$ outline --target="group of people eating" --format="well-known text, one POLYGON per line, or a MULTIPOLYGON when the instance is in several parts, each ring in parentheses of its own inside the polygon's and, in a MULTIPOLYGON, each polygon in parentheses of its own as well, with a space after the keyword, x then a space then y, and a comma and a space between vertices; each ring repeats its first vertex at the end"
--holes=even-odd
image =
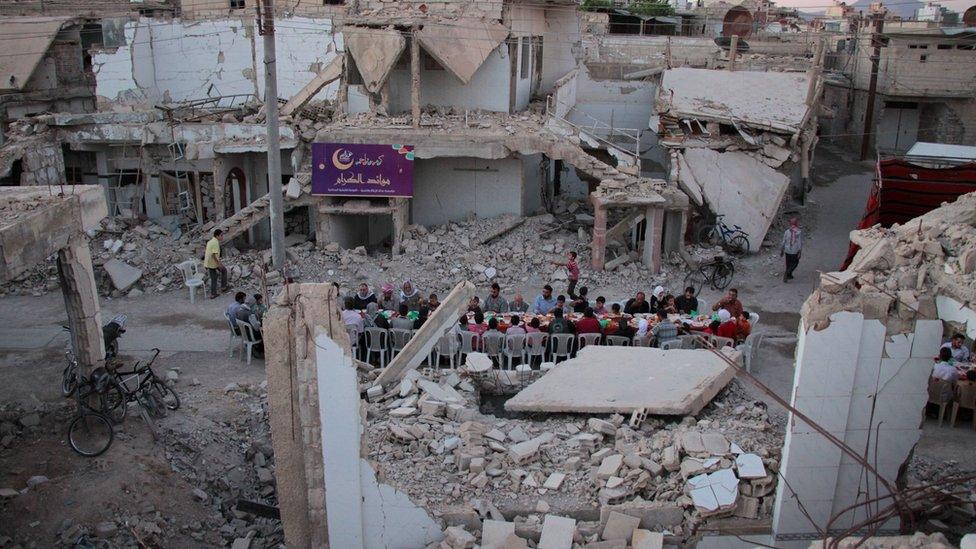
POLYGON ((932 378, 937 380, 954 381, 965 380, 976 381, 976 366, 972 362, 972 353, 966 345, 965 335, 957 333, 941 346, 932 371, 932 378))
MULTIPOLYGON (((454 327, 453 332, 467 331, 476 333, 479 341, 488 333, 518 335, 540 332, 551 334, 601 334, 601 339, 611 336, 625 337, 630 343, 636 338, 656 346, 678 338, 681 333, 699 333, 728 338, 735 344, 743 342, 752 330, 749 311, 744 310, 736 289, 732 289, 708 311, 699 310, 702 306, 693 287, 687 287, 680 296, 669 295, 661 285, 654 288, 649 299, 642 290, 623 303, 607 303, 605 296, 598 296, 591 302, 588 287, 582 286, 566 295, 554 295, 552 286, 546 284, 530 305, 519 292, 509 299, 503 295, 499 283, 493 283, 485 297, 473 296, 454 327)), ((360 337, 370 327, 414 330, 420 328, 440 303, 437 294, 423 295, 408 279, 397 289, 390 283, 383 284, 377 296, 366 283, 361 283, 356 293, 344 299, 342 317, 345 324, 360 337)))

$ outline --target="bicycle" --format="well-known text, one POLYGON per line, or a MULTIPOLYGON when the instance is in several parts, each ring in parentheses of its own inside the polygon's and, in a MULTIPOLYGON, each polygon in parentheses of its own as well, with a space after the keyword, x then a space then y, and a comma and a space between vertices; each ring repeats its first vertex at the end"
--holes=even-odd
POLYGON ((720 245, 730 253, 734 255, 742 255, 748 253, 750 249, 748 235, 742 228, 733 224, 731 228, 722 221, 724 214, 715 215, 715 223, 702 226, 699 230, 697 236, 697 241, 700 245, 707 246, 713 246, 720 245))
POLYGON ((109 417, 119 423, 124 422, 129 402, 136 402, 141 416, 150 429, 154 439, 158 439, 159 434, 153 418, 165 417, 165 410, 175 411, 180 407, 180 399, 176 392, 157 377, 152 366, 161 351, 157 348, 149 362, 142 366, 137 362, 130 371, 123 371, 117 368, 111 371, 112 387, 107 391, 108 397, 109 417), (130 384, 135 380, 135 388, 130 384))
POLYGON ((110 382, 107 372, 102 369, 96 369, 91 378, 79 377, 74 392, 77 404, 76 416, 68 426, 68 441, 71 448, 77 453, 83 456, 92 457, 100 455, 108 450, 114 440, 114 430, 112 426, 112 422, 106 415, 108 403, 105 397, 105 393, 110 382))
POLYGON ((699 293, 703 285, 707 283, 714 289, 719 290, 723 290, 730 285, 734 274, 734 265, 732 261, 718 255, 711 261, 699 264, 697 268, 688 274, 685 279, 685 287, 694 287, 696 296, 699 293))

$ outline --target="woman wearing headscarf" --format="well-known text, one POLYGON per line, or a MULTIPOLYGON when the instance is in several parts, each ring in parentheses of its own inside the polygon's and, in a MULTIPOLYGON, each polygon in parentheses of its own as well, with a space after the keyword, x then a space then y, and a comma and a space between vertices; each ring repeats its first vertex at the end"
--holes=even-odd
POLYGON ((725 309, 720 309, 717 314, 720 324, 717 330, 716 336, 734 339, 736 334, 737 324, 729 311, 725 309))
POLYGON ((663 298, 665 294, 665 289, 660 284, 654 288, 652 292, 652 296, 650 300, 650 313, 655 313, 659 307, 663 305, 663 298))
POLYGON ((783 277, 783 282, 785 283, 794 278, 793 273, 799 262, 802 246, 802 232, 799 226, 798 218, 794 217, 789 220, 789 228, 784 232, 783 241, 781 248, 781 256, 785 256, 785 267, 783 277))
POLYGON ((646 336, 648 332, 648 328, 649 324, 647 320, 642 318, 638 322, 638 327, 634 337, 642 338, 646 336))
POLYGON ((420 309, 421 296, 419 291, 413 286, 411 281, 408 279, 403 282, 402 288, 399 294, 399 299, 401 304, 406 304, 409 311, 416 311, 420 309))

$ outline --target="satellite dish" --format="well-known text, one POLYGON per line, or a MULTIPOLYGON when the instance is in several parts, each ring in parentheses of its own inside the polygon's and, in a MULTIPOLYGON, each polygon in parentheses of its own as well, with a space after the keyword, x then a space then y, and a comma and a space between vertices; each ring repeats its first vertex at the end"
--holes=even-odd
MULTIPOLYGON (((720 36, 713 39, 715 44, 725 50, 731 50, 731 37, 720 36)), ((740 37, 737 43, 736 49, 737 53, 745 53, 750 50, 750 46, 744 39, 740 37)))
POLYGON ((966 27, 976 27, 976 6, 972 6, 965 11, 963 15, 963 22, 966 27))

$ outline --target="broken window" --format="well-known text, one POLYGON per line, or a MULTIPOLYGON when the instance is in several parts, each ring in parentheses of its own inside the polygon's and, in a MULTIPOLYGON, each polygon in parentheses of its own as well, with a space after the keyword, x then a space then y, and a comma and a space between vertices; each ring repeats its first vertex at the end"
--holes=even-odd
POLYGON ((230 9, 244 9, 245 7, 245 0, 229 0, 230 9))
POLYGON ((525 79, 529 77, 530 56, 531 50, 530 41, 530 37, 522 37, 520 40, 520 66, 519 73, 520 79, 525 79))
POLYGON ((323 0, 323 5, 342 5, 345 3, 344 0, 323 0))
POLYGON ((936 49, 943 50, 953 49, 953 45, 951 44, 938 44, 936 49))

